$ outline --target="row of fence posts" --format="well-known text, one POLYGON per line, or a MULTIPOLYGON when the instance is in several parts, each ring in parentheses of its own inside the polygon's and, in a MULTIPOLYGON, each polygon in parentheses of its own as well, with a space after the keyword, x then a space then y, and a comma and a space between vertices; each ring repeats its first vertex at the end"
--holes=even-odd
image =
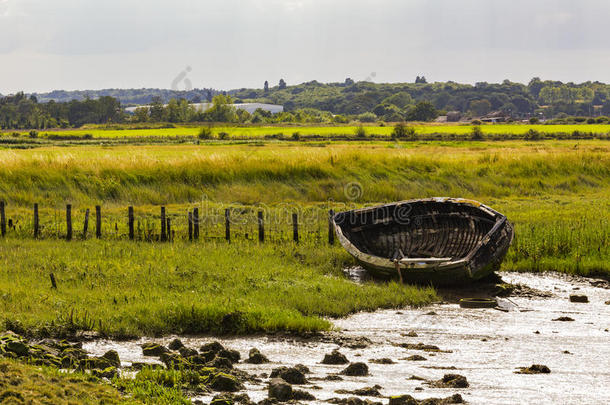
MULTIPOLYGON (((199 240, 200 228, 199 209, 195 208, 187 213, 188 228, 188 241, 199 240)), ((171 222, 169 217, 166 216, 166 209, 162 205, 160 214, 161 228, 160 241, 165 242, 172 240, 171 222)), ((71 241, 73 236, 72 215, 72 207, 70 203, 66 207, 66 240, 71 241)), ((258 211, 257 221, 258 223, 258 239, 260 243, 264 243, 265 239, 265 232, 264 215, 263 211, 258 211)), ((128 225, 129 231, 128 235, 130 240, 135 240, 135 235, 134 228, 135 218, 133 206, 128 206, 128 225)), ((96 238, 100 239, 102 236, 102 225, 101 206, 94 207, 96 212, 95 221, 95 230, 96 238)), ((0 232, 3 238, 6 234, 6 223, 5 202, 0 200, 0 232)), ((34 238, 40 238, 40 233, 38 204, 34 203, 33 226, 34 238)), ((328 221, 328 243, 333 246, 335 233, 332 218, 334 215, 334 211, 330 209, 328 221)), ((293 242, 299 243, 299 232, 298 213, 292 213, 293 242)), ((230 213, 230 209, 225 209, 225 238, 227 242, 231 243, 230 213)), ((90 210, 86 209, 83 229, 82 238, 86 240, 88 231, 90 210)))

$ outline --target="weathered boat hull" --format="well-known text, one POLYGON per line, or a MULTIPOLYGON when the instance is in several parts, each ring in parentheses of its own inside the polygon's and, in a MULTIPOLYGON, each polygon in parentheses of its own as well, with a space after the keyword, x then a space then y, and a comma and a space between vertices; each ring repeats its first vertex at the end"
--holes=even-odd
POLYGON ((338 239, 350 254, 375 277, 384 279, 397 278, 405 282, 419 284, 448 285, 466 284, 483 278, 498 270, 513 239, 513 228, 506 217, 490 208, 472 200, 445 198, 404 201, 392 204, 338 213, 332 219, 338 239))

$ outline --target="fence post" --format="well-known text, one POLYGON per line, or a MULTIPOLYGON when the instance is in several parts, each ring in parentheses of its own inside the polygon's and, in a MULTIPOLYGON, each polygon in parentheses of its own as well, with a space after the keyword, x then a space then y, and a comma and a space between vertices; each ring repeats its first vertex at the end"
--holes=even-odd
POLYGON ((38 238, 39 236, 39 220, 38 203, 35 203, 34 206, 34 238, 38 238))
POLYGON ((167 239, 166 219, 166 216, 165 207, 161 206, 161 234, 160 239, 161 237, 161 242, 165 242, 167 239))
POLYGON ((264 243, 265 236, 264 225, 264 215, 263 211, 258 211, 258 231, 259 241, 260 243, 264 243))
POLYGON ((6 220, 5 207, 5 203, 4 201, 0 201, 0 233, 3 238, 6 234, 6 220))
POLYGON ((88 226, 89 222, 90 209, 88 208, 87 207, 85 214, 85 218, 83 228, 83 239, 87 239, 88 226))
POLYGON ((190 242, 194 241, 193 240, 193 215, 191 211, 189 211, 187 216, 188 218, 188 237, 190 242))
POLYGON ((298 215, 297 213, 293 213, 292 215, 293 229, 293 240, 296 244, 297 243, 299 242, 298 223, 298 215))
POLYGON ((200 225, 199 224, 199 210, 198 208, 194 208, 193 213, 193 217, 192 219, 194 227, 193 232, 193 239, 198 241, 199 237, 199 229, 200 225))
POLYGON ((71 208, 72 208, 71 204, 67 204, 66 207, 66 223, 67 227, 66 240, 68 241, 72 240, 72 227, 71 208))
POLYGON ((173 240, 172 235, 171 225, 171 221, 169 217, 168 216, 166 220, 167 224, 167 241, 171 242, 173 240))
POLYGON ((130 240, 134 240, 134 210, 133 206, 129 206, 128 209, 128 218, 129 234, 129 238, 130 240))
POLYGON ((334 214, 334 210, 330 209, 332 210, 329 210, 328 229, 328 241, 330 245, 334 245, 335 233, 332 218, 333 220, 334 214))
POLYGON ((230 236, 230 211, 229 209, 225 209, 225 238, 229 244, 231 239, 230 236))
POLYGON ((99 239, 101 238, 101 207, 102 206, 98 205, 95 207, 96 211, 96 238, 99 239))
POLYGON ((66 207, 66 223, 67 227, 66 240, 68 241, 72 240, 72 218, 71 214, 72 212, 72 208, 71 204, 67 204, 66 207))

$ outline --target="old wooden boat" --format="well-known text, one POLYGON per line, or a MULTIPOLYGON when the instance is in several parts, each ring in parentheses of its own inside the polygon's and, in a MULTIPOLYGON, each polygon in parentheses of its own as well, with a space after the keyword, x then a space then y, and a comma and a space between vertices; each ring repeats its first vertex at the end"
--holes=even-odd
POLYGON ((387 279, 394 277, 409 283, 444 285, 461 284, 484 278, 499 268, 513 239, 513 227, 505 216, 478 202, 471 200, 451 198, 429 198, 402 202, 337 213, 331 219, 340 242, 351 255, 374 276, 387 279))

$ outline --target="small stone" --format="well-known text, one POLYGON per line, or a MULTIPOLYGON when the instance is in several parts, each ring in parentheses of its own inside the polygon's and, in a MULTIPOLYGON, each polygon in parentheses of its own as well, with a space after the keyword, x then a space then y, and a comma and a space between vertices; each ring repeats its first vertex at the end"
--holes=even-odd
POLYGON ((178 349, 179 354, 184 357, 189 357, 198 355, 199 353, 197 350, 183 346, 178 349))
POLYGON ((169 350, 163 346, 153 343, 145 343, 141 345, 143 351, 143 355, 145 356, 158 357, 165 353, 169 352, 169 350))
POLYGON ((420 355, 414 355, 407 357, 406 360, 411 361, 424 361, 428 360, 424 357, 420 355))
POLYGON ((272 370, 271 375, 270 373, 270 378, 280 378, 287 382, 291 384, 306 384, 307 380, 304 374, 299 370, 293 367, 280 367, 272 370))
POLYGON ((518 371, 515 371, 516 374, 547 374, 551 372, 551 371, 547 366, 538 364, 533 364, 532 366, 528 367, 520 367, 518 371))
POLYGON ((589 301, 587 296, 585 295, 578 295, 572 294, 574 295, 570 295, 569 298, 570 302, 577 303, 588 303, 589 301))
POLYGON ((574 319, 570 317, 564 316, 562 316, 557 318, 552 320, 552 321, 569 322, 574 321, 574 319))
POLYGON ((274 378, 270 380, 268 388, 268 396, 282 402, 288 401, 292 399, 292 394, 293 394, 291 385, 286 382, 282 379, 278 378, 274 378))
POLYGON ((220 343, 216 341, 214 341, 204 345, 200 348, 200 352, 202 353, 210 351, 215 353, 219 353, 222 350, 224 350, 224 346, 220 343))
POLYGON ((402 334, 401 335, 405 337, 418 337, 418 334, 414 331, 410 331, 410 332, 402 334))
POLYGON ((390 397, 389 401, 389 405, 417 405, 420 403, 416 399, 409 395, 402 395, 400 396, 394 396, 390 397))
POLYGON ((610 305, 610 300, 609 300, 605 302, 605 305, 610 305))
POLYGON ((121 364, 120 359, 118 353, 114 350, 110 350, 105 353, 105 354, 101 356, 102 358, 108 360, 113 367, 119 368, 121 364))
POLYGON ((344 355, 337 350, 333 350, 330 354, 326 354, 323 359, 321 363, 324 364, 334 365, 345 364, 349 363, 349 362, 345 355, 344 355))
POLYGON ((375 364, 381 364, 386 365, 395 364, 395 363, 392 359, 388 358, 382 358, 378 359, 370 359, 369 362, 375 364))
POLYGON ((261 353, 257 348, 252 348, 249 352, 249 356, 245 361, 246 363, 253 364, 259 364, 268 363, 269 361, 267 357, 262 354, 261 353))
POLYGON ((469 383, 467 381, 466 377, 458 374, 445 374, 442 379, 431 383, 431 385, 438 388, 465 388, 469 387, 469 383))
POLYGON ((20 357, 28 355, 30 351, 28 346, 22 342, 18 341, 9 341, 5 346, 6 350, 13 353, 20 357))
POLYGON ((341 372, 341 374, 349 376, 364 376, 368 375, 369 369, 368 371, 368 366, 364 363, 360 362, 356 362, 358 363, 352 363, 346 368, 341 372))
POLYGON ((298 364, 293 367, 299 371, 304 374, 308 374, 311 373, 310 369, 306 366, 302 364, 298 364))
POLYGON ((235 363, 239 362, 240 358, 241 358, 240 353, 236 350, 223 349, 218 352, 218 356, 226 358, 235 363))
POLYGON ((298 400, 307 401, 312 401, 316 400, 315 396, 314 396, 310 393, 306 391, 298 390, 293 390, 292 399, 295 400, 300 401, 298 400))
POLYGON ((210 386, 213 390, 217 391, 230 392, 234 392, 238 391, 243 388, 242 384, 233 376, 223 373, 217 373, 212 379, 210 386))
POLYGON ((168 347, 170 350, 177 351, 183 347, 184 347, 184 344, 180 341, 182 340, 175 338, 177 339, 173 339, 169 344, 168 347))

